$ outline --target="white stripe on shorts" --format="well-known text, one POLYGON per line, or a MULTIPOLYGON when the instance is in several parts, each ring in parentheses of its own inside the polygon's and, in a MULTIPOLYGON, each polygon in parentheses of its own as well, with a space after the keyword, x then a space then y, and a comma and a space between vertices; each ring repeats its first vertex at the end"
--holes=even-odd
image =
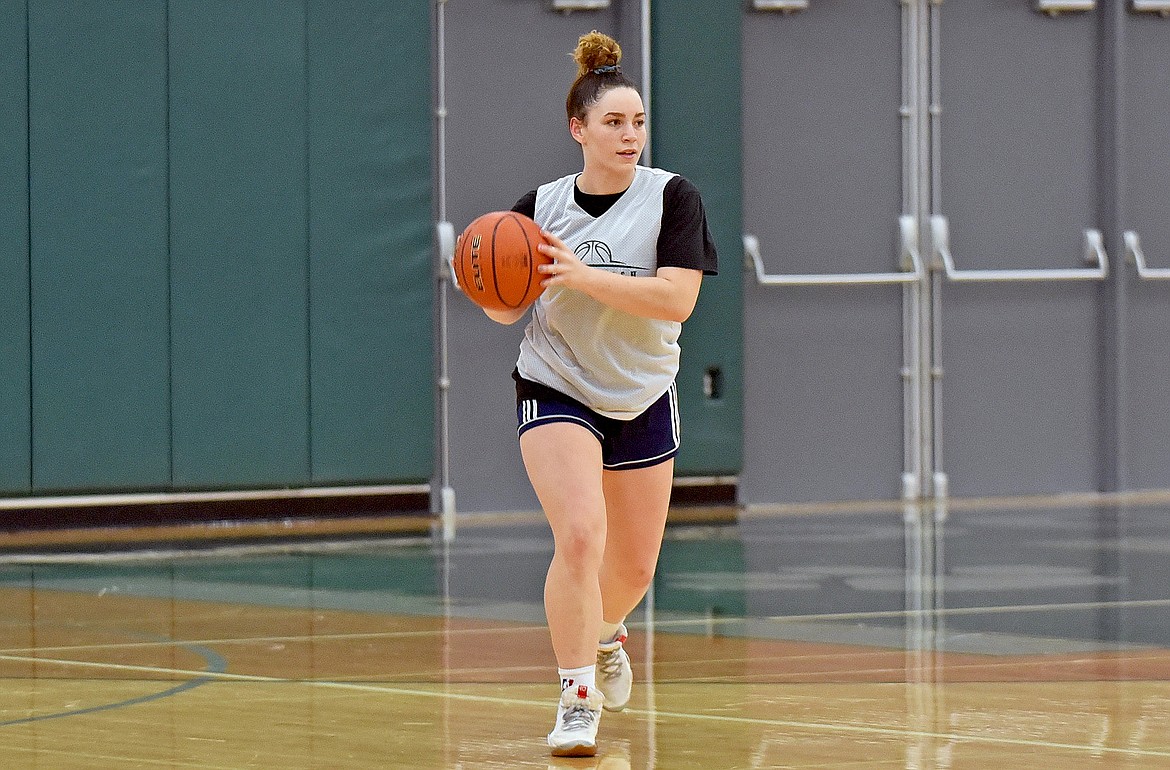
POLYGON ((538 401, 534 399, 527 399, 522 402, 522 414, 523 418, 522 425, 534 421, 538 416, 538 401))
POLYGON ((681 421, 679 411, 676 384, 672 382, 669 388, 669 399, 671 410, 671 420, 673 439, 676 448, 681 445, 681 421))

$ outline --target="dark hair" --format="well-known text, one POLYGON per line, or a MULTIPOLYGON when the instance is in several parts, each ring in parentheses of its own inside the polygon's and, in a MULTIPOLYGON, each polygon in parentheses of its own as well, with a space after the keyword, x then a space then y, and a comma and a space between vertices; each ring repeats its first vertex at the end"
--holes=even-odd
POLYGON ((596 103, 605 92, 614 88, 625 87, 638 89, 621 71, 620 64, 622 53, 619 44, 609 36, 594 30, 578 39, 577 49, 571 54, 578 65, 578 74, 569 91, 566 101, 567 117, 584 120, 587 110, 596 103))

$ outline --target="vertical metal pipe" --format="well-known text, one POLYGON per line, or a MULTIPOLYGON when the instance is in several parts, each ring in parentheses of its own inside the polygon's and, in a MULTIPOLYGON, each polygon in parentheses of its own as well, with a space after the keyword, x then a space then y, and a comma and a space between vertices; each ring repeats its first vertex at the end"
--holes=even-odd
POLYGON ((438 339, 439 353, 437 387, 439 403, 439 432, 438 439, 440 470, 440 494, 439 501, 443 542, 453 541, 455 533, 455 494, 451 485, 449 403, 450 380, 449 365, 449 294, 448 290, 449 272, 445 263, 445 236, 453 230, 447 218, 446 126, 447 112, 445 80, 446 73, 445 18, 446 0, 437 0, 436 9, 437 88, 436 107, 437 202, 436 257, 436 289, 438 308, 438 339))
MULTIPOLYGON (((945 498, 948 494, 947 478, 943 469, 942 442, 943 433, 941 399, 942 395, 942 272, 934 257, 933 245, 930 241, 929 228, 923 227, 923 249, 930 255, 931 277, 923 286, 923 306, 928 308, 921 328, 923 356, 922 376, 929 387, 924 386, 923 428, 924 478, 928 497, 945 498)), ((919 28, 920 76, 919 97, 927 108, 923 113, 921 128, 926 139, 920 143, 920 183, 924 192, 920 209, 923 223, 928 222, 931 215, 941 212, 941 0, 922 0, 927 15, 919 28)))
MULTIPOLYGON (((640 43, 641 85, 644 108, 653 121, 652 95, 651 48, 652 50, 651 27, 652 16, 651 0, 641 0, 641 39, 640 43)), ((652 132, 649 132, 643 151, 641 163, 646 166, 652 166, 652 145, 651 138, 652 132)))
POLYGON ((436 78, 437 100, 436 108, 437 130, 437 213, 440 221, 447 221, 446 158, 446 99, 445 76, 446 63, 445 50, 445 9, 447 0, 436 0, 436 33, 437 73, 436 78))
MULTIPOLYGON (((922 285, 925 275, 918 283, 904 285, 902 291, 903 313, 902 323, 903 335, 903 454, 902 499, 907 500, 918 499, 923 494, 921 347, 919 333, 922 285)), ((914 217, 916 224, 924 221, 919 214, 920 192, 918 146, 920 142, 919 114, 920 104, 917 93, 919 55, 917 42, 918 10, 914 0, 903 0, 901 6, 902 88, 900 109, 902 136, 902 211, 914 217)), ((921 239, 921 226, 915 238, 921 239)))
POLYGON ((937 499, 947 498, 949 494, 949 485, 943 462, 942 378, 944 373, 942 365, 942 289, 943 273, 940 271, 933 273, 929 300, 931 304, 929 331, 930 353, 928 360, 931 384, 929 413, 931 426, 929 434, 930 448, 930 496, 937 499))

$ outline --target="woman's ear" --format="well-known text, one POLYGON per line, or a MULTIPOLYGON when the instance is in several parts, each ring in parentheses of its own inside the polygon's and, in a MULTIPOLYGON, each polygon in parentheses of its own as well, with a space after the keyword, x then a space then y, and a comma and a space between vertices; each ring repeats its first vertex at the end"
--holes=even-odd
POLYGON ((582 144, 584 143, 583 128, 585 123, 576 117, 571 117, 569 120, 569 129, 570 133, 577 142, 582 144))

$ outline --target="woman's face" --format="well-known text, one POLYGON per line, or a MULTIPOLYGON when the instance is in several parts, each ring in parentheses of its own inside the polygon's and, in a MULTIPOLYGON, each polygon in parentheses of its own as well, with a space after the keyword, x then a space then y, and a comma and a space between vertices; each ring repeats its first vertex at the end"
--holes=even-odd
POLYGON ((632 173, 645 146, 647 135, 646 117, 641 97, 634 88, 620 87, 605 91, 597 102, 589 108, 584 121, 573 118, 570 122, 570 131, 583 148, 586 164, 595 166, 599 171, 632 173))

